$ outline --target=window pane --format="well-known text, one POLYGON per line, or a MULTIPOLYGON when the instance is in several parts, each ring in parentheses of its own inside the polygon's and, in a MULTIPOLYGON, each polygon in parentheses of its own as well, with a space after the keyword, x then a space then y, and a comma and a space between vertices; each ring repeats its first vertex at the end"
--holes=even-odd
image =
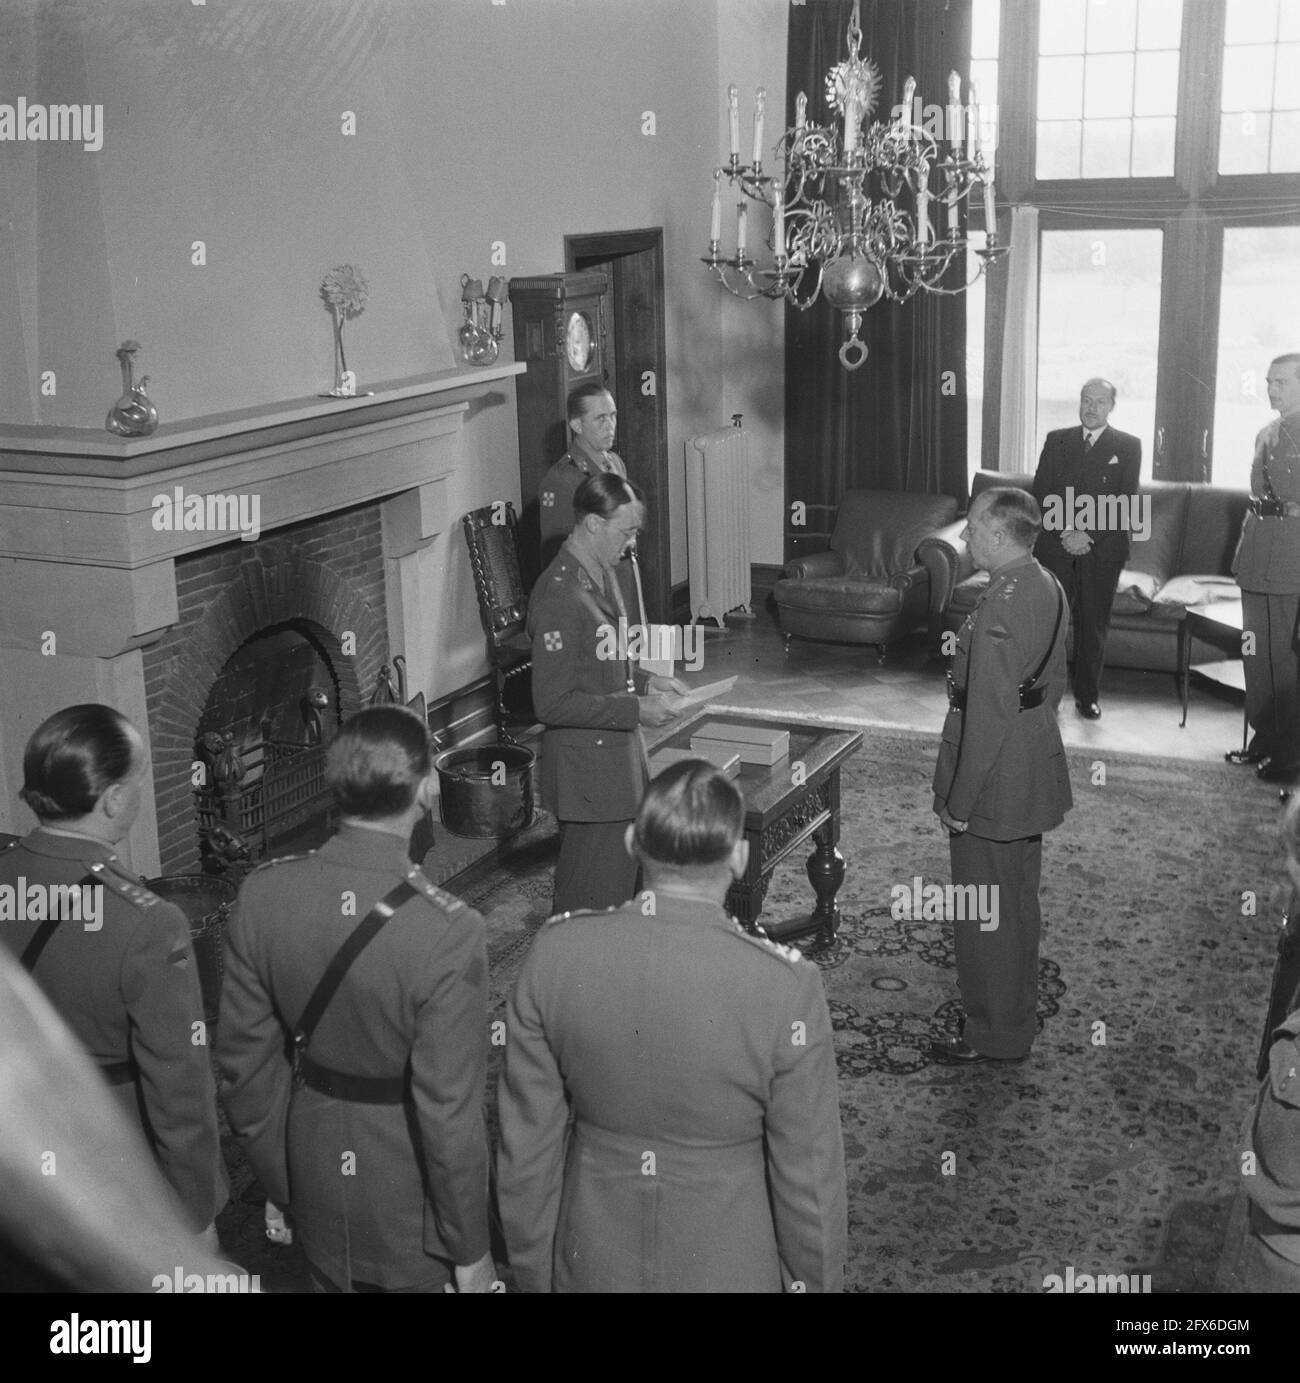
MULTIPOLYGON (((968 469, 971 476, 981 465, 985 358, 984 349, 986 278, 982 275, 965 294, 967 350, 967 393, 968 469)), ((970 283, 983 263, 975 251, 984 247, 987 238, 983 231, 972 231, 968 238, 966 278, 970 283)))
POLYGON ((1087 52, 1131 52, 1135 44, 1137 0, 1089 0, 1087 21, 1087 52))
POLYGON ((1275 114, 1272 118, 1273 125, 1270 161, 1268 171, 1274 173, 1289 173, 1300 172, 1300 112, 1291 111, 1275 114))
POLYGON ((1219 166, 1219 172, 1225 174, 1241 174, 1268 172, 1271 115, 1246 113, 1226 113, 1221 116, 1219 166))
POLYGON ((1037 142, 1036 175, 1039 179, 1077 178, 1080 174, 1080 156, 1082 123, 1078 121, 1044 122, 1038 125, 1037 142))
POLYGON ((1300 109, 1300 43, 1278 45, 1277 49, 1275 87, 1272 105, 1276 109, 1300 109))
POLYGON ((1083 129, 1082 178, 1126 177, 1130 175, 1131 121, 1124 120, 1109 120, 1085 121, 1083 129))
POLYGON ((1162 232, 1155 230, 1099 230, 1045 232, 1041 236, 1038 396, 1038 435, 1040 440, 1049 430, 1077 424, 1080 386, 1091 376, 1104 376, 1115 384, 1120 397, 1112 421, 1117 428, 1136 434, 1143 443, 1143 471, 1149 476, 1154 422, 1159 320, 1162 232))
POLYGON ((1038 116, 1039 120, 1064 119, 1079 119, 1082 113, 1083 61, 1082 57, 1045 58, 1039 64, 1038 87, 1038 116))
POLYGON ((1138 25, 1138 49, 1180 48, 1182 4, 1180 0, 1141 0, 1138 25))
POLYGON ((1271 46, 1250 46, 1225 49, 1221 111, 1238 111, 1267 109, 1270 104, 1273 85, 1275 49, 1271 46))
POLYGON ((1100 117, 1128 116, 1132 111, 1133 54, 1126 53, 1116 55, 1090 56, 1086 59, 1085 78, 1084 111, 1085 121, 1100 117))
POLYGON ((1001 0, 974 0, 972 14, 972 36, 971 57, 976 58, 998 58, 1001 0))
POLYGON ((1294 306, 1300 287, 1300 227, 1228 228, 1224 230, 1223 265, 1213 441, 1211 456, 1214 483, 1247 487, 1255 435, 1275 415, 1269 406, 1264 380, 1271 357, 1297 349, 1294 306))
POLYGON ((1273 42, 1277 31, 1277 0, 1227 0, 1225 42, 1231 44, 1273 42))
POLYGON ((1300 0, 1282 0, 1279 17, 1278 39, 1283 42, 1300 40, 1300 0))
POLYGON ((1179 55, 1176 51, 1142 53, 1137 56, 1134 97, 1134 110, 1137 115, 1176 115, 1179 55))
POLYGON ((1041 54, 1078 54, 1084 51, 1085 0, 1052 0, 1051 4, 1040 4, 1039 35, 1039 50, 1041 54))
POLYGON ((1156 117, 1135 120, 1133 131, 1132 176, 1137 177, 1173 177, 1175 163, 1175 138, 1176 122, 1173 117, 1156 117))

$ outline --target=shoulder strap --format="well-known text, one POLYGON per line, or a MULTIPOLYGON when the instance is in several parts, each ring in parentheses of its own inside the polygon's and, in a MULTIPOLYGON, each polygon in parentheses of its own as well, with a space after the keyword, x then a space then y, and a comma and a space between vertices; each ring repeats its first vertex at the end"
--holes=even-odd
POLYGON ((419 891, 409 880, 404 880, 375 904, 334 955, 308 1001, 293 1035, 293 1055, 295 1080, 300 1082, 300 1063, 315 1028, 353 962, 399 908, 419 891))
POLYGON ((1031 687, 1037 684, 1045 671, 1053 653, 1060 629, 1065 607, 1065 600, 1063 588, 1058 580, 1053 574, 1052 578, 1058 592, 1058 606, 1056 619, 1052 635, 1042 659, 1034 673, 1022 686, 1031 687))
MULTIPOLYGON (((46 918, 31 937, 20 958, 21 965, 30 973, 34 968, 39 958, 53 934, 63 920, 63 915, 46 918)), ((79 888, 96 883, 95 873, 89 873, 73 886, 79 888)))

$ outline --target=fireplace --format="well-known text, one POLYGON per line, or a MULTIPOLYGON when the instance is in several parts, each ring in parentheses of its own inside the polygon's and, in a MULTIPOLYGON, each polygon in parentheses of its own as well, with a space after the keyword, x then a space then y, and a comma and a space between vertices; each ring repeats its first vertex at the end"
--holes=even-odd
MULTIPOLYGON (((451 483, 459 465, 461 428, 471 403, 524 366, 507 364, 380 385, 372 399, 306 400, 163 426, 150 438, 123 439, 89 429, 18 428, 0 432, 0 561, 7 593, 0 612, 6 695, 0 698, 0 831, 24 827, 16 802, 23 746, 35 725, 57 706, 88 699, 110 702, 148 731, 152 770, 137 823, 121 852, 134 871, 151 876, 190 872, 200 866, 202 833, 217 824, 248 829, 255 854, 319 815, 323 805, 320 740, 374 695, 386 665, 403 655, 414 694, 427 693, 437 658, 426 613, 448 600, 446 563, 424 560, 433 539, 457 525, 451 483), (170 503, 178 488, 185 494, 240 500, 261 518, 257 534, 155 523, 161 495, 170 503)), ((221 515, 235 506, 209 502, 194 511, 221 515)))

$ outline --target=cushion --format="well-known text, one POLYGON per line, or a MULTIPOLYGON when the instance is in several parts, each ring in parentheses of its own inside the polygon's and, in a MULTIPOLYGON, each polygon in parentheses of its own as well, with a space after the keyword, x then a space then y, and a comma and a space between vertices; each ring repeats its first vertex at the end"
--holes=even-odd
POLYGON ((1224 488, 1199 483, 1189 484, 1187 523, 1177 573, 1229 573, 1241 533, 1249 496, 1246 490, 1224 488))
POLYGON ((1149 509, 1150 533, 1146 539, 1133 538, 1128 566, 1130 570, 1145 573, 1155 578, 1158 585, 1178 573, 1187 511, 1188 485, 1180 482, 1147 481, 1139 486, 1139 497, 1144 511, 1149 509))
POLYGON ((912 568, 916 564, 915 552, 922 539, 952 521, 957 515, 957 500, 952 497, 893 491, 853 490, 845 492, 840 504, 835 528, 829 547, 844 556, 847 574, 879 578, 912 568))
POLYGON ((1241 598, 1241 589, 1232 578, 1218 575, 1183 575, 1172 579, 1160 588, 1155 597, 1155 605, 1185 607, 1216 601, 1236 600, 1241 598))
POLYGON ((1149 610, 1157 592, 1158 584, 1156 578, 1148 573, 1126 568, 1120 575, 1112 610, 1117 613, 1144 613, 1149 610))
POLYGON ((833 613, 896 615, 902 611, 903 591, 869 578, 843 576, 799 580, 781 579, 775 584, 774 595, 778 605, 805 610, 822 610, 833 613))

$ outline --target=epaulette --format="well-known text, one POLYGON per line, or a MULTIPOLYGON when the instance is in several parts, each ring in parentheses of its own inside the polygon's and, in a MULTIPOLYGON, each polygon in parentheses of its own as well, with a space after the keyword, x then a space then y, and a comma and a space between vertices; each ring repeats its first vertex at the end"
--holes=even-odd
POLYGON ((548 926, 566 921, 573 918, 588 916, 603 916, 620 910, 616 905, 603 909, 576 909, 553 915, 547 918, 543 925, 548 926))
POLYGON ((1009 600, 1017 587, 1018 577, 1012 576, 996 593, 996 598, 1003 600, 1009 600))
POLYGON ((92 861, 87 866, 89 872, 100 882, 136 907, 143 910, 163 901, 159 896, 130 877, 118 872, 122 867, 115 857, 107 861, 92 861))
POLYGON ((761 931, 756 935, 747 931, 737 922, 735 928, 736 934, 750 944, 760 948, 773 956, 791 963, 797 963, 803 960, 802 953, 795 947, 776 942, 761 931))
POLYGON ((580 586, 587 590, 595 591, 595 584, 586 569, 580 564, 578 568, 577 579, 580 586))
POLYGON ((265 860, 249 872, 249 876, 271 869, 277 865, 293 861, 306 859, 311 857, 317 852, 311 851, 288 854, 265 860))
POLYGON ((407 876, 407 882, 429 901, 450 914, 468 908, 463 900, 439 888, 430 882, 418 867, 413 867, 407 876))

